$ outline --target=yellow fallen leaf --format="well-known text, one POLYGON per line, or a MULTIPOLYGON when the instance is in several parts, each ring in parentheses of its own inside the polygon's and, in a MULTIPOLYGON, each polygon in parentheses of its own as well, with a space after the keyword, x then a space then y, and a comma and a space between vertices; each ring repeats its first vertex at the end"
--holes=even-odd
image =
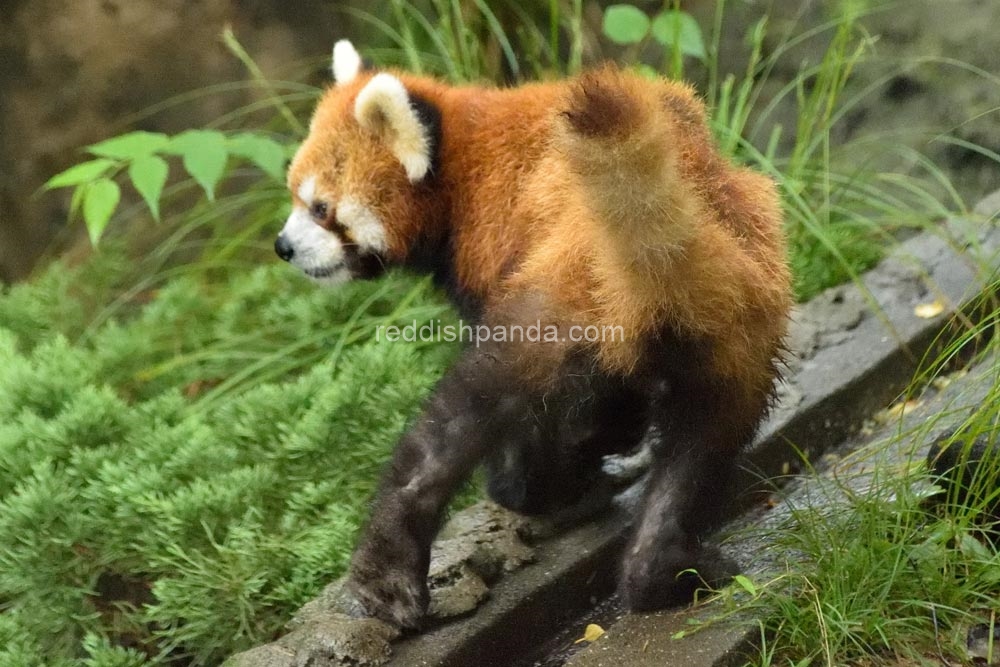
POLYGON ((917 305, 914 310, 914 314, 918 317, 924 319, 931 319, 941 314, 944 309, 944 304, 939 300, 935 300, 935 301, 928 303, 917 305))
POLYGON ((573 643, 589 642, 593 642, 600 638, 606 631, 600 626, 596 624, 588 624, 585 629, 583 637, 582 637, 573 643))
POLYGON ((921 402, 912 398, 911 400, 903 401, 897 403, 880 412, 875 418, 883 424, 909 414, 921 406, 921 402))
POLYGON ((931 384, 937 391, 942 391, 948 387, 955 380, 964 377, 967 373, 967 371, 961 370, 946 376, 939 376, 932 381, 931 384))

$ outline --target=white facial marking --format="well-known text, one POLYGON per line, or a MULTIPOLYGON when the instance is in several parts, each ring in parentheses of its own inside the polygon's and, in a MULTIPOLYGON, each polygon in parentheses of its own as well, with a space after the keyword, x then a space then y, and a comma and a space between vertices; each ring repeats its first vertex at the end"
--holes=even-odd
POLYGON ((350 280, 350 273, 344 262, 345 252, 342 243, 336 235, 326 230, 314 222, 308 210, 302 207, 295 207, 281 232, 290 244, 294 252, 291 263, 317 282, 326 285, 336 285, 350 280))
POLYGON ((351 236, 362 251, 383 252, 388 249, 388 245, 384 226, 373 211, 352 197, 346 197, 339 202, 336 211, 337 220, 349 230, 351 236))
POLYGON ((410 103, 409 96, 402 82, 391 74, 379 73, 360 92, 355 103, 355 117, 362 126, 375 131, 384 123, 391 133, 389 140, 392 152, 402 164, 411 182, 417 182, 425 176, 430 168, 430 137, 410 103))
POLYGON ((316 176, 310 176, 303 180, 297 192, 299 199, 305 204, 307 208, 312 206, 315 200, 316 186, 316 176))
POLYGON ((331 70, 337 85, 344 85, 354 80, 362 68, 362 59, 349 40, 339 40, 334 46, 331 70))

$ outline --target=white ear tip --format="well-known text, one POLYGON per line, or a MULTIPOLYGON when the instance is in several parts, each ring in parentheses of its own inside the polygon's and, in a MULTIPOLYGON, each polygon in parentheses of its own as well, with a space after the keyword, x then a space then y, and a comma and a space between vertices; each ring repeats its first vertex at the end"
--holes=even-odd
POLYGON ((355 116, 360 125, 372 129, 385 126, 389 131, 387 137, 393 153, 402 164, 410 181, 417 182, 427 175, 431 165, 431 139, 411 105, 408 92, 402 81, 387 72, 374 75, 359 93, 355 101, 355 116))
POLYGON ((332 67, 331 67, 335 82, 339 85, 343 85, 348 83, 356 77, 360 71, 362 66, 362 59, 349 40, 343 39, 336 42, 333 49, 332 67))
POLYGON ((401 80, 389 73, 382 72, 375 75, 369 84, 366 88, 376 94, 386 94, 395 96, 404 99, 407 95, 407 91, 401 80))
POLYGON ((402 82, 394 76, 384 72, 375 75, 362 89, 355 100, 355 114, 359 121, 364 124, 370 110, 382 106, 384 111, 395 110, 397 117, 409 110, 409 101, 406 89, 402 82))

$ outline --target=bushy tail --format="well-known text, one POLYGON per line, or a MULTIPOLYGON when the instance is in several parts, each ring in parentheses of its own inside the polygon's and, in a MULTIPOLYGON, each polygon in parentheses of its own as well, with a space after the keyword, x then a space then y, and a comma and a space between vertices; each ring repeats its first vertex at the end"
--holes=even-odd
POLYGON ((699 203, 679 171, 680 154, 691 146, 691 134, 703 133, 702 107, 689 89, 679 84, 651 81, 608 68, 584 74, 570 92, 563 112, 564 126, 560 148, 570 168, 581 180, 589 206, 628 265, 655 270, 657 265, 670 259, 696 231, 699 203))

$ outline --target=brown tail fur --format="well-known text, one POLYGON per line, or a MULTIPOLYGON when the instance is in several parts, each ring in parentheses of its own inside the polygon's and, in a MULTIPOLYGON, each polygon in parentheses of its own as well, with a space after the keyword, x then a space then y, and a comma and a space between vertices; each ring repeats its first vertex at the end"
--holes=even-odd
POLYGON ((676 85, 685 101, 695 102, 687 89, 679 84, 650 85, 649 81, 606 67, 584 75, 569 93, 564 113, 564 129, 559 139, 560 149, 570 168, 583 182, 588 204, 606 233, 609 246, 619 254, 620 266, 642 271, 645 280, 663 274, 687 240, 695 234, 700 204, 678 173, 678 157, 684 143, 681 129, 689 119, 677 117, 664 101, 665 87, 676 85))

